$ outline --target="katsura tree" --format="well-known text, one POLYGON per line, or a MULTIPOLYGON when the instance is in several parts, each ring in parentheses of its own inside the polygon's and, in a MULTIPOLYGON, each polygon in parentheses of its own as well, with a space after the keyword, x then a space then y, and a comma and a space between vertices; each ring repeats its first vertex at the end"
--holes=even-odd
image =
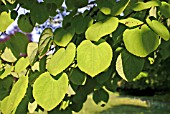
POLYGON ((10 35, 10 39, 6 41, 0 42, 0 111, 4 114, 22 114, 38 112, 40 113, 59 114, 71 114, 73 111, 78 112, 82 109, 83 104, 86 100, 88 95, 91 94, 95 103, 99 105, 104 106, 109 99, 108 91, 115 91, 117 87, 117 82, 122 79, 131 82, 137 76, 142 73, 149 64, 153 64, 153 60, 156 60, 158 53, 162 60, 170 57, 169 51, 170 43, 169 39, 170 37, 170 0, 164 0, 94 0, 43 0, 42 2, 38 2, 35 0, 0 0, 0 32, 4 33, 9 25, 16 19, 21 32, 16 32, 12 35, 10 35), (62 12, 62 4, 65 3, 67 14, 63 18, 62 27, 54 30, 48 27, 44 29, 40 36, 38 43, 33 42, 29 42, 25 33, 30 33, 37 24, 42 25, 47 19, 56 15, 57 14, 56 10, 62 12), (23 8, 29 11, 29 12, 18 16, 18 8, 23 8), (80 8, 82 8, 85 7, 86 11, 80 12, 80 8))

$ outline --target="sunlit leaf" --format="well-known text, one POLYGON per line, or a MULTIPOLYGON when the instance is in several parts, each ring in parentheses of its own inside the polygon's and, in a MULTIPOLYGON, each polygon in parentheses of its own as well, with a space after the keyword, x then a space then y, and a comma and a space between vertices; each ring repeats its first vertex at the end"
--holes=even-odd
POLYGON ((67 46, 66 50, 65 48, 61 48, 54 54, 50 60, 47 65, 47 69, 50 73, 51 74, 55 76, 65 70, 73 61, 75 57, 76 47, 74 44, 75 43, 71 43, 67 46))
POLYGON ((116 70, 121 77, 125 80, 128 81, 132 81, 142 70, 144 65, 144 61, 145 62, 143 58, 140 58, 131 54, 126 51, 122 51, 120 55, 118 57, 116 63, 116 70))
POLYGON ((63 99, 67 91, 68 87, 68 77, 66 73, 61 74, 61 76, 58 76, 56 80, 53 78, 52 77, 48 72, 46 72, 41 75, 40 75, 38 79, 37 78, 33 86, 33 95, 35 99, 36 102, 42 107, 46 110, 49 111, 56 107, 63 99))
POLYGON ((145 3, 143 2, 138 2, 133 5, 132 9, 135 11, 139 11, 143 10, 148 9, 155 6, 160 6, 161 5, 160 1, 156 0, 151 0, 153 1, 149 1, 145 3))
POLYGON ((124 24, 129 27, 132 27, 137 26, 143 24, 143 22, 137 19, 133 18, 126 18, 128 19, 123 19, 119 20, 119 22, 124 24))
POLYGON ((27 52, 28 58, 30 62, 31 65, 33 65, 33 63, 37 54, 38 48, 38 44, 33 42, 31 43, 29 43, 27 48, 27 52))
POLYGON ((149 54, 155 50, 156 50, 159 45, 159 39, 158 35, 153 32, 148 26, 144 24, 140 27, 139 27, 132 29, 126 29, 123 34, 123 40, 125 44, 126 49, 131 53, 137 56, 144 57, 145 57, 149 54))
POLYGON ((14 67, 7 64, 6 63, 5 70, 0 76, 0 79, 4 79, 5 78, 10 74, 11 74, 11 72, 14 68, 14 67))
POLYGON ((11 50, 11 48, 10 50, 7 46, 1 56, 2 59, 8 62, 15 62, 17 59, 13 54, 11 50))
POLYGON ((116 29, 118 26, 118 19, 116 17, 112 17, 103 22, 98 22, 90 26, 85 33, 86 37, 86 39, 93 41, 97 41, 102 37, 111 33, 116 30, 116 29))
POLYGON ((169 30, 160 22, 156 20, 150 20, 149 16, 146 20, 146 21, 150 28, 162 38, 166 41, 169 40, 170 36, 169 30))
POLYGON ((19 59, 15 65, 15 72, 18 73, 22 72, 23 71, 28 67, 29 63, 29 59, 27 58, 22 57, 22 58, 19 59))
POLYGON ((91 41, 87 40, 84 41, 78 46, 77 51, 77 60, 78 66, 80 70, 86 73, 92 77, 93 77, 107 69, 110 65, 112 58, 112 50, 110 46, 107 42, 103 42, 97 45, 93 44, 91 41))
POLYGON ((0 15, 0 23, 1 21, 0 25, 1 24, 0 28, 0 32, 4 32, 10 24, 14 22, 14 21, 12 18, 11 20, 10 13, 4 12, 3 11, 0 15))
POLYGON ((2 113, 7 114, 11 114, 13 110, 15 110, 21 101, 24 97, 28 86, 28 76, 23 76, 19 78, 19 79, 14 85, 10 93, 10 95, 3 99, 3 101, 1 103, 1 109, 2 113))
POLYGON ((40 56, 46 53, 50 46, 50 44, 49 46, 51 39, 52 41, 53 33, 51 28, 47 28, 45 29, 44 30, 41 35, 38 43, 38 51, 40 55, 40 56))

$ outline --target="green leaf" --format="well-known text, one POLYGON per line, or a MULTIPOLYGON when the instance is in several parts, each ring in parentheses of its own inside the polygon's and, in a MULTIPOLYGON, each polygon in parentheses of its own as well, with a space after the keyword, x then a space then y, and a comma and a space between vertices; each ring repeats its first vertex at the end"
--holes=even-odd
POLYGON ((139 11, 143 10, 148 9, 155 6, 160 6, 161 5, 160 1, 156 0, 151 0, 153 1, 149 1, 145 3, 143 2, 138 2, 133 5, 132 8, 134 11, 139 11))
POLYGON ((65 0, 66 5, 68 9, 72 9, 79 8, 86 6, 88 4, 88 0, 80 0, 82 1, 78 0, 65 0))
POLYGON ((61 76, 60 75, 56 81, 53 77, 52 79, 52 76, 48 73, 50 72, 46 72, 41 75, 40 75, 38 79, 37 78, 33 86, 33 95, 35 99, 36 102, 43 108, 48 111, 49 111, 55 108, 63 99, 67 91, 68 87, 68 77, 66 73, 63 73, 61 76))
POLYGON ((118 57, 116 63, 116 70, 121 77, 125 80, 127 81, 131 81, 142 71, 145 61, 143 58, 140 58, 131 54, 124 50, 125 51, 122 51, 120 55, 118 57))
POLYGON ((107 42, 103 42, 98 45, 93 44, 92 42, 88 40, 85 40, 78 46, 77 51, 77 60, 78 66, 80 70, 86 73, 92 77, 93 77, 107 69, 110 65, 111 64, 112 56, 113 56, 112 53, 112 49, 108 43, 107 42))
POLYGON ((17 32, 9 38, 11 39, 6 42, 6 46, 10 48, 15 57, 18 58, 21 56, 19 55, 26 54, 28 42, 29 42, 27 36, 25 34, 18 32, 17 32))
POLYGON ((33 29, 35 25, 35 22, 32 21, 32 18, 31 18, 29 13, 24 14, 26 15, 23 14, 19 16, 18 20, 17 24, 18 22, 18 27, 24 32, 28 33, 32 32, 33 29))
POLYGON ((68 44, 72 39, 74 35, 74 30, 72 30, 74 29, 66 30, 63 28, 59 28, 55 30, 54 35, 54 42, 59 46, 60 46, 64 47, 68 45, 68 44))
POLYGON ((10 72, 13 71, 14 67, 7 64, 6 63, 5 70, 0 76, 0 79, 4 79, 5 78, 12 73, 10 72))
POLYGON ((124 24, 129 27, 132 27, 137 26, 143 24, 143 22, 137 19, 129 17, 130 18, 124 19, 119 20, 120 23, 124 24))
POLYGON ((21 57, 17 62, 15 65, 15 72, 18 73, 22 72, 23 71, 27 68, 29 64, 29 60, 27 56, 27 58, 21 57))
MULTIPOLYGON (((7 77, 2 80, 0 78, 0 100, 1 102, 3 98, 4 99, 7 95, 8 96, 11 90, 11 87, 13 83, 13 77, 11 76, 9 76, 7 77)), ((1 109, 0 108, 0 110, 1 110, 1 109)))
POLYGON ((61 7, 64 1, 65 0, 44 0, 44 2, 49 3, 55 3, 59 9, 61 7))
POLYGON ((83 17, 82 15, 79 15, 75 16, 72 20, 72 24, 71 22, 73 28, 74 27, 75 28, 75 32, 78 34, 84 33, 88 27, 88 26, 92 25, 90 24, 94 22, 93 21, 91 17, 89 16, 83 17))
POLYGON ((51 28, 48 28, 44 29, 40 37, 38 44, 38 51, 40 56, 45 54, 49 48, 50 46, 50 41, 52 40, 53 34, 52 29, 51 28))
POLYGON ((31 43, 29 43, 27 48, 27 52, 28 58, 30 62, 31 65, 33 65, 33 63, 37 54, 38 48, 38 44, 33 42, 31 43))
POLYGON ((49 14, 47 8, 46 9, 46 4, 43 2, 39 3, 34 3, 31 8, 30 10, 32 10, 30 12, 31 18, 33 21, 39 23, 37 24, 42 24, 49 18, 49 14))
POLYGON ((167 9, 170 9, 170 4, 164 1, 161 2, 160 10, 163 15, 167 18, 170 18, 170 11, 167 9))
POLYGON ((149 16, 146 20, 146 21, 150 28, 162 38, 166 41, 169 40, 170 36, 169 30, 161 23, 159 21, 155 20, 150 20, 149 16))
POLYGON ((131 53, 137 56, 141 57, 145 57, 149 54, 155 50, 156 50, 159 45, 159 39, 158 35, 153 32, 146 24, 145 24, 140 27, 139 27, 132 29, 126 29, 123 34, 123 40, 125 44, 126 49, 131 53))
POLYGON ((74 44, 75 43, 70 43, 67 47, 66 49, 62 48, 61 48, 56 52, 48 63, 47 65, 47 69, 50 73, 51 74, 55 76, 60 73, 68 67, 73 61, 75 57, 76 47, 74 44))
POLYGON ((6 47, 4 51, 1 56, 1 57, 4 61, 11 62, 15 62, 17 59, 12 52, 10 48, 6 47))
POLYGON ((116 30, 116 29, 118 26, 118 18, 114 17, 112 17, 108 19, 104 22, 97 22, 89 27, 85 33, 86 39, 93 41, 97 41, 102 37, 111 33, 116 30))
POLYGON ((10 93, 10 95, 3 99, 3 101, 1 103, 1 109, 2 113, 7 114, 11 114, 12 111, 16 109, 19 104, 24 97, 28 86, 28 76, 23 76, 19 78, 19 79, 14 85, 10 93))
POLYGON ((49 16, 56 16, 57 14, 57 10, 56 12, 57 8, 57 4, 53 3, 47 3, 46 6, 47 11, 48 9, 49 16))
POLYGON ((73 71, 72 70, 70 77, 69 75, 69 80, 73 83, 77 85, 84 85, 86 80, 86 74, 81 71, 77 68, 74 68, 73 71))
POLYGON ((101 106, 105 105, 108 101, 109 100, 109 96, 108 92, 103 89, 99 89, 99 90, 94 91, 93 95, 93 99, 96 104, 100 104, 101 106))
POLYGON ((109 15, 110 14, 114 16, 120 15, 125 9, 129 3, 131 1, 129 0, 120 0, 120 1, 115 3, 115 2, 111 0, 107 0, 103 1, 98 0, 97 2, 98 8, 99 6, 100 11, 106 15, 109 15))
POLYGON ((10 13, 8 13, 4 11, 4 13, 3 11, 0 15, 0 20, 1 24, 0 28, 0 32, 4 32, 10 24, 14 22, 14 21, 12 18, 11 20, 10 13))
POLYGON ((11 19, 15 20, 17 18, 18 14, 18 12, 14 10, 12 10, 10 14, 11 18, 11 19))

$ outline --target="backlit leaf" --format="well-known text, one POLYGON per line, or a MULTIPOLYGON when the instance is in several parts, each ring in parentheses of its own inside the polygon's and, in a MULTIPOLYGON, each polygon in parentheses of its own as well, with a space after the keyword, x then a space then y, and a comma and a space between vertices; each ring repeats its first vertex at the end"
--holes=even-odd
POLYGON ((33 42, 31 43, 29 43, 27 48, 27 52, 28 58, 30 62, 31 65, 33 65, 33 63, 37 54, 38 48, 38 44, 33 42))
POLYGON ((137 19, 133 18, 128 18, 126 19, 122 19, 118 21, 123 24, 124 24, 129 27, 137 26, 143 24, 143 22, 137 19))
POLYGON ((160 1, 156 0, 151 0, 153 1, 149 1, 145 3, 143 2, 138 2, 133 5, 132 9, 135 11, 139 11, 143 10, 148 9, 155 6, 160 6, 161 5, 160 1))
POLYGON ((48 111, 49 111, 56 107, 63 99, 67 91, 68 87, 68 77, 66 73, 60 74, 62 75, 57 77, 59 78, 55 80, 49 73, 50 72, 46 72, 41 75, 40 75, 38 79, 37 78, 33 86, 33 95, 35 99, 36 102, 43 108, 48 111))
POLYGON ((5 78, 10 74, 11 74, 11 72, 14 68, 14 67, 7 64, 6 63, 5 70, 0 76, 0 79, 4 79, 5 78))
POLYGON ((51 74, 55 76, 60 73, 68 67, 73 61, 75 57, 76 47, 74 44, 75 43, 70 43, 65 50, 65 48, 60 48, 52 57, 49 61, 47 65, 47 69, 50 73, 51 74))
POLYGON ((10 93, 10 95, 3 99, 3 101, 1 103, 1 109, 2 113, 7 114, 11 114, 13 110, 14 111, 15 110, 21 101, 24 97, 28 86, 28 76, 23 76, 19 78, 19 79, 14 85, 10 93))
POLYGON ((40 55, 40 56, 46 53, 50 46, 50 44, 49 46, 51 39, 52 41, 53 33, 51 28, 47 28, 45 29, 44 30, 41 35, 38 43, 38 51, 40 55))
POLYGON ((123 34, 123 40, 125 44, 126 49, 131 53, 137 56, 144 57, 145 57, 149 54, 155 50, 156 50, 159 45, 159 39, 158 35, 153 32, 146 24, 145 24, 140 27, 139 27, 132 29, 126 29, 123 34))
POLYGON ((2 53, 1 57, 4 61, 11 62, 15 62, 17 59, 13 54, 10 48, 6 47, 3 53, 2 53))
POLYGON ((29 63, 29 59, 27 58, 22 57, 22 58, 19 59, 15 65, 15 72, 18 73, 22 72, 23 71, 28 67, 29 63))
POLYGON ((147 18, 146 21, 150 28, 162 38, 166 41, 169 40, 170 36, 169 30, 161 23, 159 21, 155 20, 150 20, 150 18, 147 18))
POLYGON ((12 18, 11 20, 10 13, 4 12, 3 11, 0 15, 0 26, 1 24, 0 28, 0 32, 4 32, 10 24, 14 22, 14 21, 12 18))
POLYGON ((85 33, 86 37, 86 39, 93 41, 97 41, 102 37, 111 33, 116 30, 116 29, 118 26, 118 19, 116 17, 112 17, 110 18, 104 22, 98 22, 90 26, 85 33))
POLYGON ((92 77, 93 77, 107 69, 110 65, 112 58, 112 50, 110 46, 107 42, 103 42, 98 45, 93 44, 91 41, 87 40, 84 41, 78 46, 77 51, 77 60, 78 66, 80 70, 86 73, 92 77))

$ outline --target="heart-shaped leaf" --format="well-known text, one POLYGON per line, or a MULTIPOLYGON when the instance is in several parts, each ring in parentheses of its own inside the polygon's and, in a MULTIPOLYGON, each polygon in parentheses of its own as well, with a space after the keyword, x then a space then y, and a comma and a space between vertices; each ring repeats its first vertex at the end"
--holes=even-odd
POLYGON ((10 13, 4 12, 3 11, 0 15, 0 20, 1 24, 0 28, 0 32, 4 32, 11 23, 15 21, 12 19, 11 20, 10 13))
POLYGON ((111 33, 116 30, 116 29, 118 26, 118 18, 114 17, 112 17, 110 18, 104 22, 98 22, 90 26, 85 33, 86 37, 86 39, 93 41, 97 41, 102 37, 111 33))
POLYGON ((32 32, 33 29, 35 25, 35 21, 34 23, 31 18, 29 13, 28 13, 24 15, 23 14, 19 16, 18 21, 18 26, 23 32, 27 32, 28 33, 32 32))
POLYGON ((68 44, 72 39, 74 35, 74 30, 72 29, 70 30, 66 30, 62 28, 59 28, 55 30, 54 35, 54 42, 59 46, 63 46, 64 47, 68 45, 68 44))
POLYGON ((132 29, 126 29, 123 34, 123 40, 125 44, 126 49, 131 53, 137 56, 144 57, 145 57, 149 54, 155 50, 156 50, 159 45, 159 39, 158 35, 153 32, 146 24, 145 24, 140 27, 132 29))
POLYGON ((114 16, 120 15, 125 9, 129 3, 131 1, 129 0, 124 0, 116 2, 117 1, 108 0, 102 1, 98 0, 100 1, 96 1, 97 3, 98 8, 99 6, 100 11, 106 15, 109 15, 110 14, 114 16))
POLYGON ((93 21, 91 17, 89 16, 87 16, 83 17, 82 15, 79 15, 75 16, 72 20, 72 24, 71 22, 73 28, 74 27, 75 28, 75 32, 78 34, 84 33, 88 27, 89 26, 93 23, 93 21))
POLYGON ((143 24, 143 22, 137 19, 133 18, 129 18, 125 19, 122 19, 118 21, 123 24, 124 24, 129 27, 132 27, 137 26, 143 24))
POLYGON ((142 58, 140 58, 131 54, 124 50, 125 51, 122 51, 120 55, 118 57, 116 63, 116 70, 121 77, 125 80, 127 81, 131 81, 141 72, 144 65, 145 60, 142 58))
POLYGON ((162 38, 166 41, 169 40, 170 36, 169 30, 161 23, 159 21, 155 20, 150 20, 149 16, 146 20, 146 21, 150 28, 162 38))
POLYGON ((112 49, 108 43, 107 42, 103 42, 97 45, 93 44, 91 41, 87 40, 84 41, 78 46, 77 51, 77 60, 78 66, 80 70, 86 73, 92 77, 93 77, 107 69, 110 65, 111 64, 112 56, 112 49))
POLYGON ((69 75, 69 80, 73 83, 77 85, 84 85, 86 81, 86 74, 77 68, 74 68, 70 76, 69 75))
POLYGON ((68 67, 73 61, 75 57, 76 47, 74 44, 75 43, 71 43, 67 46, 66 50, 65 48, 61 48, 52 56, 51 61, 50 59, 47 65, 47 69, 50 73, 51 74, 55 76, 60 73, 68 67))
POLYGON ((50 72, 46 72, 42 74, 41 74, 38 79, 37 78, 33 86, 33 97, 34 97, 36 102, 42 107, 46 110, 49 111, 55 108, 63 99, 68 89, 68 77, 66 73, 63 73, 60 77, 59 75, 57 80, 56 80, 53 78, 52 77, 49 73, 50 72))

